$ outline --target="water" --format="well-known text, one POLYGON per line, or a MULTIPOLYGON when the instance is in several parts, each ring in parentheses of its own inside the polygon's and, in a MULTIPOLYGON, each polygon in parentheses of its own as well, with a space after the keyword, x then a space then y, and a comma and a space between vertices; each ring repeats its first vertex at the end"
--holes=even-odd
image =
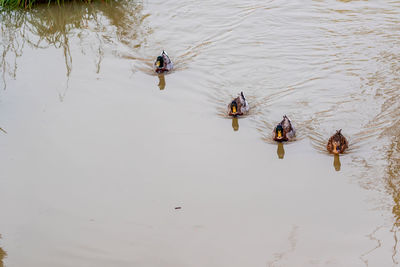
POLYGON ((200 4, 195 1, 119 1, 111 4, 67 4, 61 9, 56 6, 45 6, 29 11, 1 12, 1 80, 3 89, 0 93, 0 211, 0 266, 339 266, 399 266, 400 188, 400 108, 400 1, 204 1, 200 4), (281 145, 272 142, 271 131, 286 113, 298 131, 296 141, 281 145), (243 90, 252 108, 247 116, 235 120, 226 116, 227 103, 243 90), (325 151, 327 140, 339 128, 351 143, 348 152, 336 158, 325 151), (174 71, 164 76, 153 75, 152 62, 164 48, 175 63, 174 71))

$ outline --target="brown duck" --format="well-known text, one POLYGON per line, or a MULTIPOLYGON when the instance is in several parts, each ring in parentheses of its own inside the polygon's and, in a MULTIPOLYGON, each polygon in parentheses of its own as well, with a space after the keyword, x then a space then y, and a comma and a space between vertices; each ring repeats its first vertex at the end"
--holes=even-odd
POLYGON ((290 141, 294 139, 295 135, 296 132, 289 119, 285 114, 283 117, 283 120, 274 128, 273 133, 273 138, 274 140, 279 142, 286 141, 290 141))
POLYGON ((348 142, 346 138, 341 134, 341 131, 342 129, 338 130, 337 130, 335 134, 329 138, 327 146, 327 150, 331 153, 337 154, 342 153, 348 148, 348 142))
POLYGON ((241 92, 238 97, 237 97, 231 101, 231 102, 228 106, 228 112, 229 116, 233 116, 234 117, 247 114, 249 110, 249 105, 243 93, 244 92, 241 92))
POLYGON ((161 54, 157 58, 154 64, 155 72, 159 74, 162 73, 167 72, 172 70, 173 66, 173 64, 169 57, 167 53, 163 50, 161 54))

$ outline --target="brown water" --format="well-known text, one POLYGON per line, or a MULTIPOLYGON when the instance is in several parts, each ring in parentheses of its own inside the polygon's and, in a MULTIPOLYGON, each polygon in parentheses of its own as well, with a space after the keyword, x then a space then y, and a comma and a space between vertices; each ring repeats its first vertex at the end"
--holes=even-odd
POLYGON ((0 93, 0 235, 0 266, 202 266, 398 266, 400 262, 400 125, 400 1, 189 1, 122 1, 110 4, 46 6, 29 11, 1 12, 1 72, 3 89, 0 93), (297 140, 283 145, 274 144, 270 133, 285 113, 297 128, 297 140), (252 108, 248 116, 234 120, 226 117, 226 105, 239 91, 244 91, 252 108), (351 143, 348 152, 337 158, 325 152, 326 140, 339 128, 351 143), (159 77, 152 72, 152 63, 163 48, 175 63, 174 72, 159 77))

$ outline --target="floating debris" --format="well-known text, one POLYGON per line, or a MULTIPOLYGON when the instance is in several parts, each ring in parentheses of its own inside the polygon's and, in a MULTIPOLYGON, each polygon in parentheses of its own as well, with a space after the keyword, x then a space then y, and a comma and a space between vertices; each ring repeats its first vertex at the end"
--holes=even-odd
POLYGON ((181 209, 181 207, 179 206, 174 208, 176 209, 174 210, 181 209))
POLYGON ((7 134, 7 132, 3 129, 0 127, 0 131, 1 131, 7 134))

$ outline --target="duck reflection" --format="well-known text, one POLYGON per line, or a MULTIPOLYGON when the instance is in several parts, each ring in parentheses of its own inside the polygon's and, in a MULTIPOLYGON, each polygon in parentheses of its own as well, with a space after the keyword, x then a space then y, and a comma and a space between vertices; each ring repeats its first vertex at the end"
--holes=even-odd
POLYGON ((283 159, 284 158, 285 152, 284 147, 282 142, 279 142, 277 148, 277 154, 279 159, 283 159))
POLYGON ((339 158, 339 154, 335 154, 334 157, 333 165, 336 171, 340 171, 341 167, 341 163, 339 158))
POLYGON ((238 119, 237 117, 232 117, 232 127, 234 131, 238 131, 239 130, 239 126, 238 119))
POLYGON ((165 76, 162 72, 162 74, 158 74, 159 81, 158 86, 160 89, 160 90, 164 90, 166 84, 165 81, 165 76))
MULTIPOLYGON (((3 259, 7 256, 6 252, 0 247, 0 267, 4 267, 3 259)), ((1 234, 0 237, 1 239, 1 234)))

